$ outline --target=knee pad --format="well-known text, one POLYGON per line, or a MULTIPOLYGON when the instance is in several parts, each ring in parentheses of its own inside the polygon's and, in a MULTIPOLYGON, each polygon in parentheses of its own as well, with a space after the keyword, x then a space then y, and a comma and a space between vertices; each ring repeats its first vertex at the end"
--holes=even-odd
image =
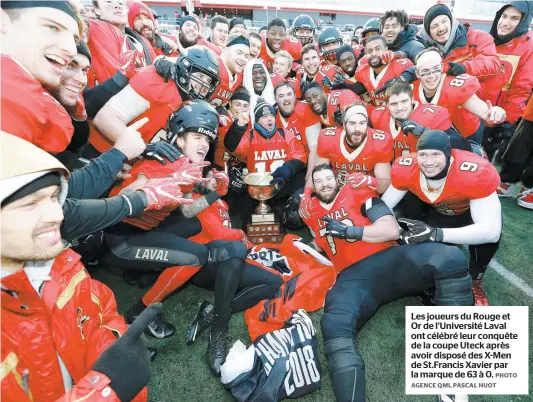
POLYGON ((292 195, 287 201, 283 210, 282 219, 282 225, 287 229, 295 231, 300 230, 306 227, 298 212, 301 196, 303 193, 303 188, 295 191, 292 195))
POLYGON ((473 301, 472 296, 472 280, 468 270, 468 265, 464 256, 460 250, 456 247, 448 246, 448 251, 443 254, 443 259, 440 264, 436 264, 435 285, 435 290, 434 303, 438 305, 447 306, 461 305, 466 306, 472 305, 473 301))
POLYGON ((357 313, 353 314, 337 313, 333 313, 329 311, 326 311, 321 320, 321 327, 324 338, 329 339, 339 337, 343 337, 350 338, 355 335, 356 329, 356 321, 357 313))
POLYGON ((220 262, 228 260, 234 258, 238 258, 244 261, 246 258, 247 252, 247 248, 242 242, 238 241, 227 241, 220 240, 216 241, 212 241, 206 245, 209 251, 208 262, 220 262))
POLYGON ((365 373, 364 362, 355 345, 355 338, 343 338, 336 338, 325 341, 324 346, 325 351, 328 361, 330 376, 337 401, 348 402, 365 402, 365 373))

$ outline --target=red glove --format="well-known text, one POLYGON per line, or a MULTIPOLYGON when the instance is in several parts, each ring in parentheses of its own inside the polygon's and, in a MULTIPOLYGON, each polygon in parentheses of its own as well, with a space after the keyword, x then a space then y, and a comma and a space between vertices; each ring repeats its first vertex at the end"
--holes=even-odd
POLYGON ((146 194, 148 200, 148 204, 144 211, 153 210, 158 210, 168 206, 177 207, 183 204, 190 204, 194 202, 194 200, 184 198, 179 186, 173 177, 161 178, 150 179, 139 189, 146 194))
POLYGON ((188 157, 183 157, 183 162, 180 166, 172 175, 175 180, 181 187, 184 192, 192 191, 194 184, 198 183, 202 183, 207 180, 202 178, 203 174, 202 168, 209 165, 209 162, 202 162, 198 164, 191 163, 188 157))
POLYGON ((390 50, 386 50, 381 56, 381 61, 385 64, 387 64, 391 62, 395 56, 395 54, 394 52, 390 50))
POLYGON ((76 104, 73 109, 72 107, 71 116, 72 118, 77 121, 83 121, 87 120, 87 114, 84 101, 83 95, 81 93, 77 95, 76 104))
POLYGON ((219 171, 215 169, 212 169, 213 175, 213 177, 216 181, 216 186, 215 188, 217 193, 221 196, 227 195, 229 183, 229 178, 227 174, 222 171, 219 171))
POLYGON ((359 172, 355 173, 349 174, 346 180, 346 185, 350 185, 353 189, 360 187, 367 187, 376 190, 379 184, 379 180, 373 176, 365 175, 362 173, 359 172))
POLYGON ((299 214, 302 219, 309 219, 311 215, 309 211, 311 207, 311 195, 314 189, 307 187, 304 190, 304 194, 301 199, 299 207, 299 214))
POLYGON ((120 55, 120 62, 121 66, 119 69, 120 72, 130 80, 135 74, 137 70, 137 66, 141 66, 143 65, 142 61, 142 57, 141 53, 136 50, 130 50, 120 55))

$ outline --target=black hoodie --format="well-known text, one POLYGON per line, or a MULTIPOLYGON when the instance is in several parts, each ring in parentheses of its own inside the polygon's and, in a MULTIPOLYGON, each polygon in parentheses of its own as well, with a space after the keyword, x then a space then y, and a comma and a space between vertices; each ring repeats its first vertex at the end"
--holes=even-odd
POLYGON ((496 46, 502 45, 517 37, 521 36, 527 33, 533 17, 533 2, 527 1, 511 1, 503 6, 496 14, 490 32, 494 39, 496 46), (504 10, 507 6, 512 6, 518 9, 523 14, 519 24, 513 32, 502 37, 497 34, 497 26, 500 18, 504 10))
POLYGON ((400 32, 397 37, 393 44, 388 45, 388 49, 394 51, 401 51, 407 54, 407 57, 414 63, 415 58, 418 53, 424 49, 424 45, 419 42, 416 38, 418 30, 416 26, 417 25, 409 24, 408 27, 400 32))

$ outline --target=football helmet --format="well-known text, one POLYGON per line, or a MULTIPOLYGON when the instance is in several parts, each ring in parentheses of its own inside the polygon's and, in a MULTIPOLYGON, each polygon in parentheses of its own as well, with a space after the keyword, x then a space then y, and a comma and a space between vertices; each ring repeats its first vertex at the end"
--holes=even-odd
POLYGON ((332 62, 336 62, 336 53, 337 49, 343 45, 343 40, 342 35, 339 29, 335 27, 329 26, 324 29, 320 34, 318 40, 318 45, 322 56, 327 60, 332 62), (331 43, 336 43, 339 45, 333 49, 324 50, 324 46, 331 43))
POLYGON ((177 138, 181 136, 186 132, 191 131, 203 134, 210 138, 211 141, 215 141, 218 137, 218 116, 213 106, 203 100, 191 100, 183 103, 180 108, 170 115, 167 126, 169 131, 168 138, 170 143, 174 143, 177 138))
POLYGON ((366 38, 366 33, 374 31, 380 33, 380 27, 379 18, 371 18, 364 24, 362 34, 362 38, 366 38))
POLYGON ((295 37, 299 39, 303 46, 307 44, 312 43, 314 39, 315 30, 316 28, 314 20, 307 14, 299 14, 295 19, 293 23, 292 30, 295 37), (309 36, 305 36, 299 35, 299 29, 308 29, 313 33, 309 36))
POLYGON ((214 52, 204 47, 198 46, 194 46, 184 50, 177 59, 176 64, 176 68, 175 81, 178 88, 192 99, 209 100, 213 94, 217 87, 220 79, 219 70, 219 62, 214 52), (193 74, 199 72, 209 77, 212 82, 205 82, 199 77, 193 74), (194 83, 199 87, 195 88, 194 83))

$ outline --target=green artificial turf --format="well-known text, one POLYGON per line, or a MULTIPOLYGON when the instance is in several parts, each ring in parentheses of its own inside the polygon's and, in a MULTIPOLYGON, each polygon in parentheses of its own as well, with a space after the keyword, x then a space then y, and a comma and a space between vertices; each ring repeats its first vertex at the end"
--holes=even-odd
MULTIPOLYGON (((176 326, 176 335, 166 340, 148 339, 148 343, 159 349, 159 354, 152 366, 153 373, 149 386, 149 400, 155 402, 179 402, 233 401, 232 397, 224 388, 218 379, 212 376, 205 362, 205 352, 207 344, 207 334, 203 334, 193 346, 185 345, 187 326, 194 316, 198 303, 204 299, 213 300, 213 293, 189 285, 171 295, 164 303, 164 309, 167 320, 176 326)), ((363 329, 359 336, 359 346, 366 365, 367 402, 435 402, 436 396, 406 396, 404 376, 404 341, 405 337, 404 322, 405 305, 420 305, 414 298, 405 298, 382 307, 363 329)), ((518 207, 515 198, 501 200, 504 217, 504 232, 496 260, 533 287, 533 212, 518 207)), ((533 300, 505 280, 493 270, 489 269, 484 280, 484 287, 491 305, 533 305, 533 300)), ((128 285, 119 277, 100 267, 91 274, 112 288, 116 296, 120 312, 124 314, 127 310, 145 291, 128 285)), ((320 327, 321 311, 310 314, 317 331, 323 378, 322 389, 298 400, 305 402, 335 401, 323 351, 320 327)), ((250 342, 242 314, 237 314, 232 317, 230 333, 233 341, 239 339, 248 346, 250 342)), ((470 396, 470 402, 533 402, 533 396, 470 396)), ((529 369, 531 391, 533 371, 533 312, 530 308, 529 321, 530 340, 529 369)))

